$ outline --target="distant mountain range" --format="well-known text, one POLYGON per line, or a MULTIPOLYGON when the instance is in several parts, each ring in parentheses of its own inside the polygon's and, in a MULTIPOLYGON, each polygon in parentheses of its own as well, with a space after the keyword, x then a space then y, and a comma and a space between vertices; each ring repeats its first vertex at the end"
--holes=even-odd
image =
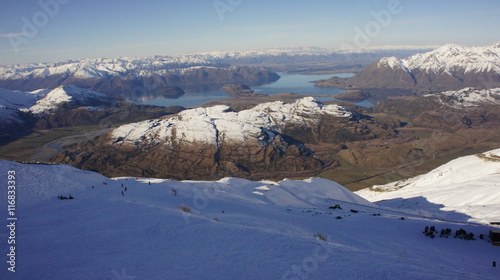
POLYGON ((336 77, 315 83, 318 86, 344 88, 368 89, 373 88, 391 88, 410 89, 422 91, 432 91, 455 90, 467 87, 490 88, 500 86, 500 42, 489 46, 479 47, 469 47, 452 44, 445 45, 435 50, 425 53, 416 54, 404 59, 393 57, 385 57, 371 64, 352 78, 345 79, 336 77))
POLYGON ((214 52, 176 56, 158 56, 142 58, 133 57, 129 58, 125 57, 109 59, 105 58, 72 60, 53 63, 37 63, 21 65, 0 66, 0 88, 30 91, 42 88, 52 89, 62 85, 71 85, 100 92, 123 95, 150 92, 179 95, 178 90, 172 88, 194 85, 238 83, 245 83, 252 86, 275 81, 280 78, 274 71, 286 69, 307 68, 309 64, 318 67, 327 64, 330 70, 334 64, 338 69, 351 68, 353 64, 360 69, 364 65, 389 54, 402 57, 429 49, 415 48, 350 50, 339 49, 333 50, 311 47, 228 52, 214 52))
POLYGON ((42 88, 52 89, 62 85, 69 85, 109 94, 115 94, 125 97, 151 93, 169 96, 178 96, 184 93, 178 86, 209 84, 221 84, 237 82, 246 83, 253 85, 272 82, 277 80, 281 77, 270 70, 257 67, 237 66, 219 67, 205 64, 212 64, 204 61, 195 62, 191 61, 186 62, 157 57, 145 59, 105 59, 70 61, 52 64, 18 65, 0 68, 0 88, 29 91, 42 88))

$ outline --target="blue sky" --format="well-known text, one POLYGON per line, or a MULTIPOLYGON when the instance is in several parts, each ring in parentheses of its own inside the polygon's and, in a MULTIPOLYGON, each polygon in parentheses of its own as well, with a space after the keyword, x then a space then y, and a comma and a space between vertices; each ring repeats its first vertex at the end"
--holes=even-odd
POLYGON ((407 45, 439 45, 449 43, 469 45, 485 45, 500 41, 500 0, 471 1, 453 0, 434 1, 426 0, 417 1, 407 0, 271 0, 184 0, 180 1, 152 0, 148 1, 130 0, 0 0, 0 64, 7 64, 54 61, 70 59, 104 57, 170 55, 221 50, 239 50, 294 46, 316 46, 330 48, 345 46, 360 46, 355 42, 363 42, 362 46, 407 45), (391 18, 387 23, 376 20, 373 14, 381 11, 389 12, 391 18), (360 30, 369 40, 360 40, 360 30), (46 3, 50 9, 44 9, 40 3, 46 3), (393 13, 388 8, 391 2, 394 6, 393 13))

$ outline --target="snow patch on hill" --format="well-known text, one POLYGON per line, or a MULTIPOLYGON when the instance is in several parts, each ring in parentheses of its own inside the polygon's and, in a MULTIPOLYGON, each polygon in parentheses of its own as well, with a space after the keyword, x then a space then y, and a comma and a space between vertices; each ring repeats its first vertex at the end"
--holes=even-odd
POLYGON ((500 148, 483 154, 461 157, 437 168, 424 175, 383 185, 378 185, 356 192, 359 195, 382 206, 408 210, 414 212, 419 212, 419 198, 425 198, 428 202, 440 205, 442 211, 450 211, 450 216, 443 212, 440 217, 454 219, 454 212, 466 214, 471 218, 467 220, 484 223, 500 221, 500 159, 500 148))
POLYGON ((114 143, 138 144, 144 141, 151 143, 171 143, 175 141, 181 141, 191 143, 199 142, 218 145, 223 141, 239 143, 250 140, 261 141, 269 143, 285 123, 295 123, 318 122, 318 116, 326 115, 343 118, 351 117, 352 113, 337 105, 325 105, 311 97, 307 97, 292 103, 285 103, 280 101, 261 104, 251 109, 235 112, 228 107, 223 105, 204 108, 198 108, 182 111, 175 118, 151 120, 124 125, 112 131, 111 137, 114 143))
POLYGON ((471 107, 477 107, 489 104, 490 105, 500 105, 500 88, 488 89, 465 88, 457 91, 450 91, 442 92, 438 94, 431 94, 426 96, 434 96, 438 98, 444 105, 449 106, 456 108, 471 107))

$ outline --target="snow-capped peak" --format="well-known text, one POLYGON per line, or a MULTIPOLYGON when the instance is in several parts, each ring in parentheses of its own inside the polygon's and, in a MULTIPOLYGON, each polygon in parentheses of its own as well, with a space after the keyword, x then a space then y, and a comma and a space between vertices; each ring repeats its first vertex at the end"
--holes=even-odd
POLYGON ((71 86, 61 86, 47 93, 45 97, 37 101, 35 105, 32 106, 28 109, 34 114, 38 114, 55 109, 61 105, 65 103, 74 103, 78 105, 85 106, 91 106, 107 105, 111 102, 111 98, 104 94, 71 86))
POLYGON ((452 73, 462 68, 466 73, 473 72, 488 72, 493 71, 500 74, 500 43, 496 43, 485 47, 470 47, 454 44, 448 44, 426 53, 420 53, 409 57, 405 59, 399 59, 395 57, 386 57, 379 60, 376 66, 381 67, 386 65, 394 69, 402 68, 409 72, 415 70, 438 73, 452 73))
POLYGON ((440 72, 445 72, 452 73, 460 69, 465 70, 465 73, 472 72, 480 72, 493 71, 500 74, 500 43, 483 47, 470 47, 453 44, 445 45, 433 51, 414 55, 402 60, 403 65, 407 65, 408 69, 412 71, 416 69, 437 73, 440 72))
POLYGON ((406 66, 404 65, 402 60, 393 56, 391 57, 387 57, 383 58, 378 61, 377 66, 380 67, 387 66, 394 69, 399 68, 407 69, 406 68, 406 66))

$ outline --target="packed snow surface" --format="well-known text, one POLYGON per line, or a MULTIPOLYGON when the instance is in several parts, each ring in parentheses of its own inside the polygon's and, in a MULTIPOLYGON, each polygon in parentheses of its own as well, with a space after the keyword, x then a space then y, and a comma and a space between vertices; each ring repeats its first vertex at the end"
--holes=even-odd
POLYGON ((428 173, 413 178, 391 183, 384 185, 378 185, 356 192, 359 195, 379 205, 400 209, 405 209, 413 213, 442 218, 466 220, 483 223, 500 222, 500 148, 481 154, 468 156, 459 158, 437 168, 428 173), (439 213, 428 211, 430 207, 440 209, 439 213), (429 207, 421 207, 427 203, 429 207))
POLYGON ((285 123, 299 123, 303 124, 319 122, 318 117, 322 115, 344 118, 352 117, 352 113, 338 105, 325 105, 311 97, 306 97, 291 103, 286 103, 279 101, 261 104, 251 109, 234 112, 229 107, 222 105, 205 108, 197 108, 183 111, 176 116, 168 119, 158 119, 129 124, 121 126, 112 132, 113 142, 123 142, 132 144, 146 141, 150 143, 154 142, 171 143, 175 141, 182 141, 186 143, 195 143, 199 142, 217 145, 223 141, 236 142, 240 143, 252 139, 260 141, 270 141, 285 123))
MULTIPOLYGON (((29 165, 0 160, 0 171, 6 183, 8 170, 15 172, 16 198, 15 274, 7 270, 7 241, 10 234, 4 225, 0 230, 1 251, 0 279, 301 279, 498 279, 498 268, 492 268, 492 261, 499 261, 498 248, 484 240, 468 241, 451 238, 429 238, 422 234, 424 227, 433 225, 439 229, 450 228, 454 231, 461 228, 478 235, 488 233, 489 227, 483 225, 461 224, 422 218, 380 208, 333 182, 325 179, 313 178, 301 181, 285 180, 278 182, 265 181, 255 182, 229 177, 218 181, 173 181, 150 178, 120 178, 110 179, 98 174, 63 165, 29 165), (59 195, 75 198, 60 200, 59 195)), ((6 202, 0 210, 2 220, 7 223, 6 202)), ((0 197, 6 199, 7 184, 3 182, 0 197)))

